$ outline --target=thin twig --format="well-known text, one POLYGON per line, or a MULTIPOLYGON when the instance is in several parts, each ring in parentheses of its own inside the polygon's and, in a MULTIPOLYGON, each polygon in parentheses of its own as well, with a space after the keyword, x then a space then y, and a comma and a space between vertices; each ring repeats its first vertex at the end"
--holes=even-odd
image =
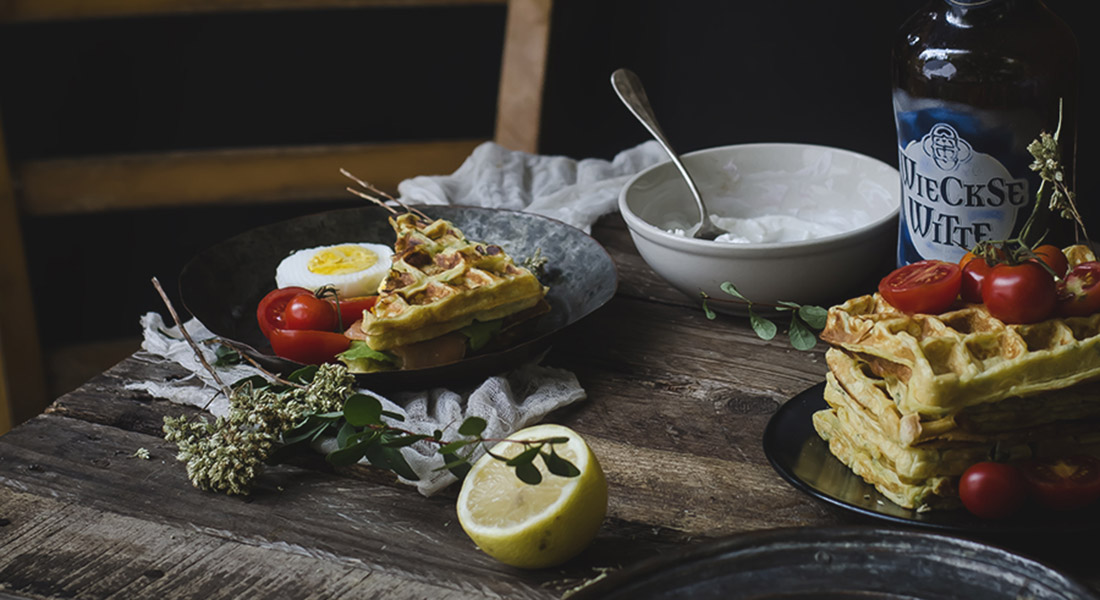
POLYGON ((345 189, 353 194, 370 201, 384 208, 394 214, 398 214, 398 211, 381 200, 380 199, 365 193, 349 186, 345 189))
POLYGON ((351 179, 369 192, 376 195, 372 196, 361 192, 352 188, 346 188, 353 193, 361 197, 372 201, 388 209, 392 212, 397 212, 386 204, 386 200, 394 202, 403 208, 408 212, 415 214, 428 221, 432 221, 432 219, 419 210, 404 203, 400 200, 371 184, 357 177, 341 167, 340 172, 347 177, 351 179))
MULTIPOLYGON (((184 337, 205 369, 209 372, 227 398, 231 397, 232 391, 221 379, 211 365, 207 362, 200 348, 190 336, 180 319, 171 302, 164 291, 156 277, 152 277, 152 282, 154 286, 167 308, 171 316, 184 337)), ((207 408, 213 399, 211 397, 211 401, 207 403, 207 408)))
POLYGON ((243 351, 242 347, 235 342, 222 338, 215 338, 217 339, 208 340, 207 343, 220 343, 233 349, 240 356, 254 367, 261 371, 261 373, 273 381, 285 385, 304 389, 308 386, 293 382, 282 378, 276 374, 269 371, 265 368, 257 361, 243 351))

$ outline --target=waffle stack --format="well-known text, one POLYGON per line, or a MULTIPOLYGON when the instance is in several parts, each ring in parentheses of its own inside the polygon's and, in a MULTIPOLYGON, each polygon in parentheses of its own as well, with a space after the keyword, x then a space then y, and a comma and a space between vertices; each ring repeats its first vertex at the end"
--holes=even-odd
POLYGON ((988 459, 993 451, 1007 460, 1100 450, 1100 314, 1087 317, 1055 319, 1029 325, 1006 325, 990 315, 983 305, 965 305, 940 315, 902 314, 876 294, 854 298, 830 309, 828 321, 821 338, 834 346, 825 353, 829 367, 825 392, 828 408, 813 415, 814 427, 836 457, 896 504, 918 510, 957 506, 956 482, 971 464, 988 459))
POLYGON ((516 265, 510 256, 499 246, 471 241, 454 225, 444 220, 431 221, 410 213, 391 217, 390 222, 397 235, 392 267, 379 289, 379 299, 371 311, 367 311, 361 326, 367 344, 374 350, 389 350, 436 338, 467 326, 476 321, 485 322, 521 314, 528 316, 548 307, 544 300, 547 290, 528 269, 516 265))

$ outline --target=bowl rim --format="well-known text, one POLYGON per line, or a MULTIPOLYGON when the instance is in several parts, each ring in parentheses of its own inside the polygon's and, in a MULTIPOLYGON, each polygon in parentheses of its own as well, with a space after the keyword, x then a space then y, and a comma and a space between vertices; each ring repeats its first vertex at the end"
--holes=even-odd
MULTIPOLYGON (((859 227, 839 233, 812 239, 790 242, 742 243, 718 242, 675 235, 647 222, 629 209, 627 202, 627 194, 636 181, 656 169, 668 166, 672 161, 666 160, 646 168, 630 177, 620 190, 618 199, 619 211, 633 234, 641 235, 650 241, 670 248, 718 256, 755 256, 763 254, 774 256, 777 251, 787 254, 812 249, 820 249, 845 246, 862 240, 881 227, 896 219, 900 211, 900 198, 893 208, 881 217, 859 227)), ((686 153, 682 157, 710 154, 737 149, 770 148, 806 148, 827 150, 856 157, 879 164, 896 173, 898 169, 883 161, 862 153, 839 147, 816 144, 785 142, 758 142, 710 147, 686 153)), ((895 193, 900 194, 900 184, 895 193)))

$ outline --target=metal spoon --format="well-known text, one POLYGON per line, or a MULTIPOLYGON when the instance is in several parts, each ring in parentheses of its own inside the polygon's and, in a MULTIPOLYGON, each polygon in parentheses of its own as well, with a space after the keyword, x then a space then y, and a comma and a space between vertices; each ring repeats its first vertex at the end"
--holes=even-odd
POLYGON ((710 220, 708 211, 696 184, 660 128, 643 86, 636 74, 627 69, 618 69, 611 75, 611 83, 618 96, 627 107, 661 145, 683 177, 698 207, 700 215, 700 223, 687 231, 689 236, 700 239, 712 240, 725 232, 714 225, 710 220))

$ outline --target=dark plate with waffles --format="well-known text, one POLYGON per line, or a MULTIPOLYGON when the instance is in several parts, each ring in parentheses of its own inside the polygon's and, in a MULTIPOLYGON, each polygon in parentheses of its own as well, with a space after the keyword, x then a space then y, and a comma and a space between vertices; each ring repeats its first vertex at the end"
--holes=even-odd
POLYGON ((828 407, 823 395, 825 383, 820 383, 798 394, 780 407, 769 421, 762 439, 765 455, 778 474, 796 488, 822 501, 845 511, 877 521, 957 533, 1002 535, 1065 534, 1100 530, 1100 504, 1071 511, 1052 511, 1030 506, 1021 512, 1005 519, 982 519, 971 514, 964 509, 920 511, 901 507, 892 502, 848 468, 829 451, 828 443, 817 434, 812 423, 813 413, 828 407))
MULTIPOLYGON (((616 293, 617 272, 605 248, 581 230, 549 218, 525 212, 461 206, 421 206, 421 210, 433 218, 449 220, 473 240, 499 245, 519 263, 537 254, 547 260, 540 280, 550 288, 546 298, 552 309, 532 323, 528 335, 501 351, 471 355, 458 362, 427 368, 357 374, 359 384, 377 389, 422 389, 435 386, 459 386, 530 363, 548 349, 556 334, 601 307, 616 293)), ((318 213, 250 230, 204 250, 186 264, 179 277, 180 295, 185 308, 215 334, 243 346, 248 355, 276 372, 287 372, 301 365, 275 356, 256 322, 255 309, 261 298, 275 287, 274 276, 277 264, 293 250, 352 241, 363 241, 392 245, 395 234, 388 221, 390 213, 381 207, 371 206, 318 213)))

